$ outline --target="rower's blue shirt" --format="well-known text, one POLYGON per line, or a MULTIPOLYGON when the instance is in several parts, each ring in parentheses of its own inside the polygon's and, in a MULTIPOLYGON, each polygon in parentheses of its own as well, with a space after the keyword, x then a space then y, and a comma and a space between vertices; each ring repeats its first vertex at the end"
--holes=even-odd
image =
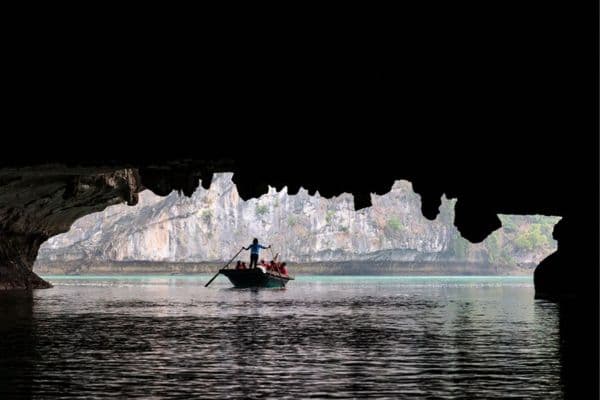
POLYGON ((259 254, 259 248, 266 249, 268 248, 259 244, 251 244, 249 247, 251 251, 251 254, 259 254))

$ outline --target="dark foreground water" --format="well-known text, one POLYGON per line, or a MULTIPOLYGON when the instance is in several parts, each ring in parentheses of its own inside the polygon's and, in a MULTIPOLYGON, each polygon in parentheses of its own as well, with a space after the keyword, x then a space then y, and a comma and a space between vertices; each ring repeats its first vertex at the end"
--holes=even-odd
POLYGON ((47 277, 56 288, 36 291, 30 299, 18 293, 0 294, 0 398, 20 397, 45 398, 58 395, 67 398, 360 398, 503 398, 562 399, 558 342, 558 316, 555 304, 535 300, 531 278, 499 277, 300 277, 283 290, 231 290, 225 277, 218 278, 209 288, 203 288, 208 276, 160 276, 151 277, 47 277))

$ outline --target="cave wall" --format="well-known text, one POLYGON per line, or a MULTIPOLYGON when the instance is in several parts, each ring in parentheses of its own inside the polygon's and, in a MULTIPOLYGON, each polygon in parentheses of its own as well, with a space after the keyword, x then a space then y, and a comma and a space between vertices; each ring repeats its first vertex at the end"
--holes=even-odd
POLYGON ((0 289, 24 289, 49 288, 49 284, 32 272, 33 267, 40 245, 50 237, 67 231, 75 220, 85 215, 102 210, 108 206, 124 202, 131 205, 136 204, 141 187, 138 171, 130 169, 113 170, 101 169, 71 169, 50 165, 40 168, 16 168, 0 169, 0 289))

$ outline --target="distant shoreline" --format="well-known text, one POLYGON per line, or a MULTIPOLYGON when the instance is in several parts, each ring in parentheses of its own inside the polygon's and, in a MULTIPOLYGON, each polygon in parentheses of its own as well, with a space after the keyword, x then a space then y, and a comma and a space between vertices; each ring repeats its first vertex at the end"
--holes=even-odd
MULTIPOLYGON (((292 275, 404 275, 408 276, 451 275, 467 276, 472 275, 499 276, 525 276, 532 275, 535 265, 512 266, 508 265, 456 262, 386 262, 364 261, 341 261, 343 262, 288 263, 288 269, 292 275)), ((195 262, 191 263, 175 262, 159 262, 139 261, 91 263, 83 261, 53 262, 37 262, 33 269, 35 273, 43 275, 90 275, 105 274, 109 275, 148 274, 199 274, 214 273, 220 268, 224 266, 226 262, 195 262)))

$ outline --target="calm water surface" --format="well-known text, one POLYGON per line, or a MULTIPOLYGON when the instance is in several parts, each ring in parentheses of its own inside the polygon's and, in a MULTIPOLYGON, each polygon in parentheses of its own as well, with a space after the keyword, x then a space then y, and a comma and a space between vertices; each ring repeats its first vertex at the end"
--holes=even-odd
POLYGON ((300 276, 285 289, 234 290, 224 276, 217 279, 208 289, 202 286, 211 276, 45 277, 55 285, 53 289, 36 291, 28 298, 21 293, 0 294, 0 398, 18 397, 45 398, 58 395, 67 398, 368 398, 501 398, 562 399, 558 350, 558 316, 555 304, 534 299, 531 277, 350 277, 300 276))

